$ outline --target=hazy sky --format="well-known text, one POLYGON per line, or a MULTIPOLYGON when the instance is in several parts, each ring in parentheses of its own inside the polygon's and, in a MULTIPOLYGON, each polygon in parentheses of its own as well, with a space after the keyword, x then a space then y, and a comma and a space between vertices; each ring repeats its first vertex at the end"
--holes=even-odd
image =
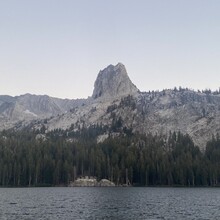
POLYGON ((126 67, 128 74, 135 85, 142 91, 154 90, 181 86, 196 89, 210 88, 214 90, 220 88, 220 0, 105 0, 0 0, 0 94, 18 95, 26 93, 41 94, 65 98, 86 98, 92 94, 95 79, 99 71, 110 64, 116 64, 121 61, 126 67))

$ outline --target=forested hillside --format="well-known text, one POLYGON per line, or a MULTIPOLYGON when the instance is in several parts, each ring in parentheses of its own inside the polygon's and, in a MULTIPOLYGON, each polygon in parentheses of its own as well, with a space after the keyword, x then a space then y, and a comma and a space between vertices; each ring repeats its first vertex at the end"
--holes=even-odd
POLYGON ((4 131, 0 133, 0 186, 45 186, 66 185, 75 179, 80 176, 95 176, 99 179, 106 178, 113 181, 118 185, 129 183, 135 186, 149 186, 153 185, 180 186, 218 186, 220 183, 220 136, 214 137, 207 144, 206 150, 203 152, 196 146, 188 135, 184 135, 179 132, 170 133, 168 137, 150 134, 146 135, 128 133, 114 137, 109 137, 104 141, 100 143, 96 141, 99 134, 105 132, 105 128, 94 126, 87 129, 83 129, 78 132, 58 130, 48 133, 42 136, 35 132, 31 132, 27 130, 19 131, 4 131))

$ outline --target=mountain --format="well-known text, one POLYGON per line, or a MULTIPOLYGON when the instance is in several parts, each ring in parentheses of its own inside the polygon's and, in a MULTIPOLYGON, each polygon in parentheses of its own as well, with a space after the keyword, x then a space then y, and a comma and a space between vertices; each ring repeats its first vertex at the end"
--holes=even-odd
POLYGON ((110 65, 99 73, 95 82, 92 96, 87 99, 69 100, 58 99, 47 96, 38 96, 28 94, 16 97, 4 96, 0 96, 0 129, 17 128, 22 128, 28 126, 32 129, 40 130, 43 126, 46 131, 57 129, 79 130, 83 128, 88 128, 92 126, 100 126, 108 128, 103 134, 98 137, 98 141, 102 141, 110 135, 117 135, 120 133, 127 135, 135 132, 147 134, 148 133, 168 135, 170 131, 174 131, 189 134, 197 145, 204 149, 206 142, 212 138, 212 136, 220 132, 220 97, 219 92, 212 93, 211 91, 197 92, 187 89, 169 89, 161 91, 144 92, 140 92, 137 88, 131 81, 123 64, 120 63, 115 66, 110 65))
POLYGON ((119 62, 116 66, 110 65, 106 68, 104 70, 100 71, 97 78, 95 82, 94 89, 92 97, 95 99, 99 98, 110 99, 125 96, 130 94, 131 95, 137 92, 138 90, 134 84, 131 81, 127 74, 127 72, 124 65, 120 63, 119 62))
POLYGON ((28 124, 33 120, 48 118, 62 114, 79 105, 85 100, 81 99, 73 100, 65 99, 61 99, 50 97, 46 95, 36 95, 27 94, 19 96, 14 97, 8 96, 0 96, 0 129, 6 129, 10 128, 15 127, 22 123, 28 124))

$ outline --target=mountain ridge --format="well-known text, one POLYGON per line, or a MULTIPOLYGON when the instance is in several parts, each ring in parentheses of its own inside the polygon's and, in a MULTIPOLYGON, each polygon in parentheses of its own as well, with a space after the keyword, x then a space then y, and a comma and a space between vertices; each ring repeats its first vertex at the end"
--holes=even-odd
MULTIPOLYGON (((179 131, 190 136, 197 145, 203 148, 208 140, 214 135, 220 132, 220 97, 219 93, 213 93, 208 90, 202 93, 187 89, 167 89, 162 91, 140 92, 136 86, 131 81, 123 64, 120 63, 115 66, 111 65, 100 71, 94 84, 94 89, 91 97, 84 99, 62 99, 51 97, 46 95, 40 96, 28 94, 14 97, 8 96, 0 96, 0 130, 13 128, 17 129, 21 129, 27 126, 35 130, 40 130, 43 126, 46 131, 57 129, 70 129, 71 127, 75 130, 95 125, 107 126, 109 129, 109 133, 123 132, 127 129, 134 133, 136 132, 141 133, 167 134, 171 131, 179 131)), ((107 137, 107 134, 102 134, 107 137)))

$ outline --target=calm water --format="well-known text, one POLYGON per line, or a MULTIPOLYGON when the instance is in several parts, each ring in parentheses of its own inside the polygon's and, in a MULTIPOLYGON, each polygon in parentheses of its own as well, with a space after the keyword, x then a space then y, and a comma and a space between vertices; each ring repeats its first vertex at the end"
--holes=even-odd
POLYGON ((0 219, 7 219, 11 220, 16 219, 73 219, 160 219, 220 219, 220 188, 0 188, 0 219))

